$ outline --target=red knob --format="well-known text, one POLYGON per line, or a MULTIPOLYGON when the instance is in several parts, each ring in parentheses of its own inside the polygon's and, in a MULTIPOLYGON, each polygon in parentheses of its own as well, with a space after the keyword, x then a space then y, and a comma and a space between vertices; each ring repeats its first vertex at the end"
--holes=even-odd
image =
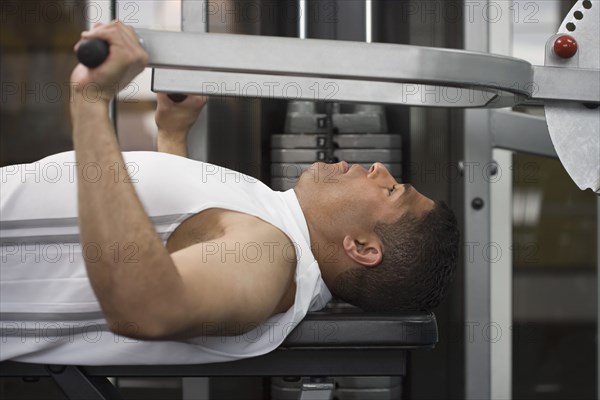
POLYGON ((554 44, 554 50, 555 54, 562 58, 569 58, 573 57, 576 53, 578 48, 577 43, 574 38, 568 35, 564 35, 557 38, 554 44))

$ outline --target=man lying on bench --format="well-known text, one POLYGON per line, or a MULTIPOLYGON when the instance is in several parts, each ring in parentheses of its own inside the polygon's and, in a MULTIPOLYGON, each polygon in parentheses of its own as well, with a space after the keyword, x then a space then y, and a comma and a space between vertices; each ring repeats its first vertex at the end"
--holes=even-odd
POLYGON ((1 215, 2 262, 0 296, 1 327, 0 359, 42 363, 93 365, 112 364, 177 364, 225 361, 263 354, 276 348, 309 311, 322 309, 333 295, 362 309, 383 311, 432 309, 440 302, 455 269, 458 246, 456 217, 444 203, 431 201, 409 185, 398 184, 382 164, 374 163, 368 171, 358 165, 317 163, 302 174, 295 189, 276 193, 259 181, 231 170, 177 156, 185 154, 185 137, 204 102, 194 96, 177 105, 160 94, 157 116, 159 150, 171 153, 139 152, 121 153, 107 112, 110 99, 145 67, 147 58, 133 29, 115 21, 82 33, 82 39, 100 38, 110 43, 110 58, 93 70, 78 64, 72 74, 73 88, 71 107, 75 151, 50 156, 35 163, 2 168, 1 215))

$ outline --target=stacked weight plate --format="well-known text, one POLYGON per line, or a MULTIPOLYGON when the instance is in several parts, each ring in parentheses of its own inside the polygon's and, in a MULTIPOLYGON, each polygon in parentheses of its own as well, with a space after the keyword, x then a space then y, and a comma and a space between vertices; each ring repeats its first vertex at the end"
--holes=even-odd
MULTIPOLYGON (((402 398, 402 379, 399 377, 339 377, 334 379, 335 384, 335 388, 332 394, 332 399, 347 400, 397 400, 402 398)), ((302 384, 302 379, 298 377, 281 378, 273 377, 271 380, 271 400, 300 400, 302 384)))
MULTIPOLYGON (((315 162, 332 162, 345 161, 351 164, 360 164, 367 170, 375 162, 382 162, 397 180, 401 182, 402 166, 401 135, 388 133, 384 109, 380 106, 366 105, 344 105, 334 104, 329 119, 323 111, 319 112, 315 103, 309 102, 289 102, 285 128, 286 133, 273 135, 271 142, 271 183, 274 190, 286 191, 295 186, 301 174, 315 162), (332 154, 328 153, 328 131, 335 132, 330 134, 333 142, 332 154)), ((340 400, 395 400, 401 397, 402 382, 400 377, 333 377, 336 382, 334 397, 340 400)), ((302 382, 299 378, 273 378, 271 398, 275 400, 300 399, 302 382)), ((345 303, 332 301, 328 308, 350 306, 345 303)))
POLYGON ((288 108, 286 124, 286 133, 273 135, 271 141, 271 181, 273 189, 283 191, 293 188, 301 174, 315 162, 340 161, 361 165, 368 170, 374 162, 382 162, 399 182, 402 174, 401 159, 402 161, 401 135, 386 133, 387 129, 383 107, 366 105, 359 105, 351 107, 352 112, 342 113, 339 106, 335 107, 331 120, 336 133, 332 135, 333 143, 333 160, 327 160, 327 129, 324 122, 326 114, 316 112, 316 104, 308 102, 292 102, 288 108), (364 131, 357 133, 357 128, 364 131))

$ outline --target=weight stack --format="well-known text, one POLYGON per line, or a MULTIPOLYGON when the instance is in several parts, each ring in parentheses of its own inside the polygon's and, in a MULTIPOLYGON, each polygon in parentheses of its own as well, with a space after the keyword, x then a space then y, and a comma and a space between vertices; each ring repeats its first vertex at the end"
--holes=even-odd
MULTIPOLYGON (((393 400, 400 399, 402 395, 402 382, 401 377, 339 377, 334 379, 335 385, 332 396, 333 399, 346 400, 393 400)), ((274 378, 271 379, 271 400, 296 400, 300 399, 303 379, 298 377, 274 378)))
MULTIPOLYGON (((295 101, 288 104, 284 134, 276 134, 271 136, 271 185, 274 190, 285 191, 295 186, 301 174, 315 162, 334 162, 345 161, 351 164, 360 164, 367 170, 375 162, 382 162, 399 183, 401 182, 402 170, 402 135, 388 132, 384 108, 382 106, 333 104, 328 107, 311 102, 295 101)), ((333 398, 340 400, 396 400, 402 398, 402 377, 332 377, 336 383, 333 398)), ((271 379, 271 400, 293 400, 300 399, 303 380, 299 376, 271 379)), ((331 308, 351 306, 335 299, 327 306, 331 308)))
POLYGON ((382 162, 394 177, 400 182, 402 174, 402 151, 400 135, 388 133, 384 110, 382 106, 368 105, 346 105, 334 104, 330 115, 318 111, 316 103, 298 101, 289 103, 285 126, 286 133, 271 135, 271 182, 273 190, 286 191, 295 186, 301 174, 315 162, 334 162, 345 161, 351 164, 359 164, 368 170, 374 162, 382 162))

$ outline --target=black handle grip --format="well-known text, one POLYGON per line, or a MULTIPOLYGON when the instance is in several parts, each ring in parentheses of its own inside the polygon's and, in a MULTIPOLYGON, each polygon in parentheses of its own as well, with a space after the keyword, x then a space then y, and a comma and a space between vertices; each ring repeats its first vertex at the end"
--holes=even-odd
POLYGON ((170 93, 172 94, 168 94, 169 99, 174 102, 177 103, 183 102, 187 97, 187 95, 182 94, 170 93))
POLYGON ((85 41, 81 43, 77 51, 77 57, 80 63, 90 68, 95 68, 102 64, 107 58, 109 54, 109 47, 108 42, 98 39, 91 39, 85 41))

